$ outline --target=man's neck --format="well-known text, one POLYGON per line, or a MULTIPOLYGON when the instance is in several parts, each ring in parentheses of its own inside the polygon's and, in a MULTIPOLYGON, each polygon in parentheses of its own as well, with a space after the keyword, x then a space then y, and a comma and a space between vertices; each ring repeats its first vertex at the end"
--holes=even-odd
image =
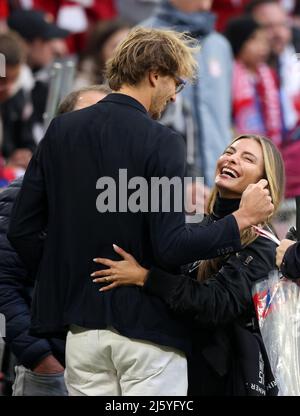
POLYGON ((143 89, 139 87, 139 88, 128 86, 123 86, 119 89, 121 90, 115 91, 115 92, 127 95, 135 99, 136 100, 145 107, 148 112, 150 107, 151 101, 151 96, 147 90, 147 88, 143 89))

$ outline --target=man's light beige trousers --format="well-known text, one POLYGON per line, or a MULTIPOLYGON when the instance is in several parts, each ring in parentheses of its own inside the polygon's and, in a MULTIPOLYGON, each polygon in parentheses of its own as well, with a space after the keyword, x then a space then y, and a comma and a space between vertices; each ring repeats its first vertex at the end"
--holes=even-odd
POLYGON ((89 330, 73 325, 67 335, 66 352, 66 364, 65 379, 67 388, 71 396, 83 395, 90 396, 169 396, 185 396, 187 392, 187 364, 185 355, 181 351, 155 344, 151 342, 128 338, 121 335, 112 328, 105 330, 89 330))

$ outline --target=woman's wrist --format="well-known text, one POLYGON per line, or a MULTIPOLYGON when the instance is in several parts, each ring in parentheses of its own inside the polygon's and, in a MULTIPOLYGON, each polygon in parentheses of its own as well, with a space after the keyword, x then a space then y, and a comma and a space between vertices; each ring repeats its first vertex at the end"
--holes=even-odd
POLYGON ((139 282, 138 280, 137 285, 143 287, 148 277, 149 271, 149 270, 142 267, 141 268, 139 275, 139 282))

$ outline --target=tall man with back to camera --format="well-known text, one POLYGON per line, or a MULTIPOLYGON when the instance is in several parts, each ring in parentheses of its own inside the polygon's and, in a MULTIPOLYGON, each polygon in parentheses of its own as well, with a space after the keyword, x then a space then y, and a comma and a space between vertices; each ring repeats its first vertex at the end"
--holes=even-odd
MULTIPOLYGON (((17 254, 11 246, 6 236, 13 204, 21 188, 23 178, 19 178, 0 194, 0 313, 6 317, 5 357, 6 359, 2 370, 5 374, 4 383, 6 390, 5 394, 8 394, 10 389, 9 378, 10 361, 15 363, 15 376, 10 377, 14 380, 12 395, 17 396, 58 396, 67 395, 64 379, 64 364, 65 340, 52 337, 47 339, 33 336, 29 333, 30 323, 30 310, 32 299, 34 282, 17 254)), ((96 103, 110 92, 109 88, 103 85, 93 85, 71 93, 65 97, 58 109, 58 114, 80 109, 96 103)))

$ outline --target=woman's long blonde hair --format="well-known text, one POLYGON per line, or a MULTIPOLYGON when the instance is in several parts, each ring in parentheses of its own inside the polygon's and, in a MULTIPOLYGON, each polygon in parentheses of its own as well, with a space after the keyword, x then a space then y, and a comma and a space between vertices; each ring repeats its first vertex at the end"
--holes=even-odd
MULTIPOLYGON (((271 225, 271 219, 277 211, 284 194, 285 182, 284 164, 280 152, 270 139, 257 135, 240 135, 234 139, 227 148, 238 140, 245 139, 252 139, 259 143, 261 146, 263 154, 264 166, 264 174, 262 179, 266 179, 268 182, 268 187, 274 208, 274 212, 265 223, 261 224, 261 226, 265 226, 266 224, 271 225)), ((216 259, 202 261, 199 266, 198 271, 198 280, 205 280, 217 272, 223 259, 221 258, 214 258, 216 259)), ((241 232, 241 242, 243 247, 247 246, 257 238, 252 229, 250 228, 241 232)), ((214 214, 214 208, 218 193, 217 185, 215 185, 211 193, 208 204, 208 214, 214 214)))

